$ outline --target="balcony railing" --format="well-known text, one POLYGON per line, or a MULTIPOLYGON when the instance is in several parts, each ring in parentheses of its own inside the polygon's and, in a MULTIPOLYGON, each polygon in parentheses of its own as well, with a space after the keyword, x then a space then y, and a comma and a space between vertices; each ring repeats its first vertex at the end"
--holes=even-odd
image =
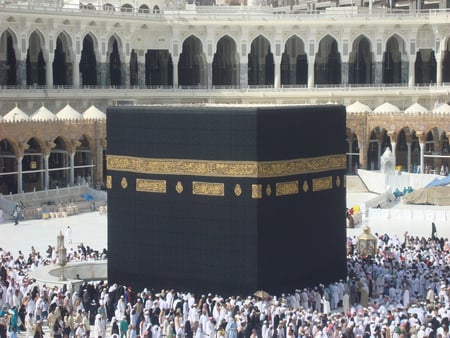
POLYGON ((276 88, 272 85, 214 85, 210 87, 206 85, 179 85, 177 88, 169 85, 135 85, 131 86, 119 85, 88 85, 77 88, 70 85, 55 85, 51 86, 41 85, 0 85, 0 90, 5 92, 18 90, 31 92, 35 91, 50 90, 56 91, 75 90, 85 91, 98 90, 118 91, 125 90, 138 90, 192 91, 206 91, 235 90, 239 91, 258 90, 295 90, 299 91, 322 90, 343 90, 347 91, 355 89, 379 90, 381 91, 394 89, 398 90, 402 89, 413 90, 438 90, 443 89, 448 90, 450 87, 450 83, 443 83, 439 85, 435 83, 429 84, 417 84, 413 86, 409 86, 403 83, 377 84, 372 83, 364 84, 317 84, 312 87, 302 84, 290 84, 280 85, 280 88, 276 88))
POLYGON ((125 7, 106 7, 99 5, 82 6, 75 4, 65 4, 61 7, 54 1, 0 1, 1 12, 37 13, 50 12, 55 15, 79 14, 85 16, 120 16, 127 17, 134 16, 146 19, 160 19, 164 17, 213 17, 219 17, 224 16, 230 20, 234 18, 239 19, 243 17, 250 19, 254 18, 258 20, 262 18, 281 19, 288 18, 300 19, 329 20, 331 15, 334 19, 353 17, 370 17, 391 19, 396 17, 407 18, 424 18, 440 16, 447 16, 450 9, 423 9, 419 10, 413 9, 383 8, 380 1, 373 1, 373 8, 368 7, 368 0, 364 2, 365 7, 349 6, 337 6, 336 1, 326 1, 326 6, 323 1, 315 0, 299 0, 294 6, 271 7, 263 5, 259 6, 201 6, 189 5, 188 7, 181 2, 173 8, 169 7, 158 9, 145 9, 125 7), (320 6, 320 10, 314 9, 315 5, 320 6))

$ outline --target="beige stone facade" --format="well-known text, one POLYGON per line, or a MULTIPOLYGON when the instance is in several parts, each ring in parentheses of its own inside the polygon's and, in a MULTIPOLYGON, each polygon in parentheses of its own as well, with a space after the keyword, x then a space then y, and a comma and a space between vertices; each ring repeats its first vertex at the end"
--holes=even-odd
MULTIPOLYGON (((350 109, 347 116, 348 172, 354 174, 356 168, 379 169, 381 155, 387 147, 392 148, 398 169, 407 171, 445 173, 449 158, 450 110, 448 106, 450 85, 450 39, 448 14, 445 2, 362 1, 358 3, 342 1, 304 1, 282 2, 247 1, 247 6, 230 6, 227 1, 216 3, 147 0, 83 3, 76 1, 0 1, 0 113, 3 117, 16 106, 31 117, 43 105, 55 114, 68 104, 81 113, 93 104, 105 113, 108 106, 118 104, 328 104, 340 104, 350 107, 360 101, 367 109, 350 109)), ((105 184, 106 121, 79 118, 74 120, 57 119, 46 121, 0 121, 0 189, 2 193, 39 190, 75 184, 85 180, 94 185, 105 184)), ((317 130, 317 137, 323 137, 320 126, 310 126, 317 130)))

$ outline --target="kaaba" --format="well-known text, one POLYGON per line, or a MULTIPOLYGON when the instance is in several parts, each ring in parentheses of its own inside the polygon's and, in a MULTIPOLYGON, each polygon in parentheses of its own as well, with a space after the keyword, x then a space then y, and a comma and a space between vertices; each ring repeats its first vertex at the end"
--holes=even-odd
POLYGON ((247 295, 261 289, 274 294, 336 281, 346 276, 346 196, 345 179, 346 157, 346 111, 344 105, 196 105, 116 106, 107 108, 107 170, 106 185, 108 192, 108 280, 112 282, 139 288, 170 289, 200 293, 210 292, 225 295, 247 295))

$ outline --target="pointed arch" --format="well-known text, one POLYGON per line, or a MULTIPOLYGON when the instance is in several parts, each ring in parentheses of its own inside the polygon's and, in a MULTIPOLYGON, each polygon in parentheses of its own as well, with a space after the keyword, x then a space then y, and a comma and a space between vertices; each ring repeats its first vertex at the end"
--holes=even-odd
POLYGON ((416 52, 415 71, 415 77, 416 85, 426 85, 436 83, 436 76, 437 64, 434 50, 430 49, 421 49, 416 52))
POLYGON ((113 6, 111 3, 105 3, 103 6, 103 10, 109 12, 114 12, 115 10, 114 4, 113 6))
POLYGON ((0 85, 10 85, 12 86, 17 85, 17 61, 16 57, 17 41, 17 36, 9 29, 7 29, 1 33, 0 38, 0 50, 5 51, 2 53, 0 53, 0 85))
POLYGON ((390 148, 393 152, 390 138, 386 129, 380 126, 377 126, 372 129, 370 133, 369 144, 367 150, 367 158, 368 168, 372 170, 376 170, 380 169, 381 163, 380 159, 383 153, 385 152, 386 148, 390 148))
POLYGON ((44 57, 44 53, 45 39, 42 33, 38 30, 34 30, 29 37, 29 42, 28 46, 26 64, 27 74, 27 85, 46 85, 46 61, 44 57))
POLYGON ((53 84, 57 86, 58 85, 70 85, 73 83, 72 76, 72 58, 71 51, 73 50, 72 45, 72 40, 70 36, 66 31, 61 31, 58 35, 56 39, 56 47, 54 51, 53 70, 53 84))
POLYGON ((27 142, 29 148, 25 150, 22 162, 22 171, 23 187, 24 192, 30 192, 35 191, 42 190, 44 186, 44 168, 43 145, 41 140, 32 136, 27 142))
POLYGON ((97 77, 97 62, 95 53, 96 47, 96 41, 91 33, 87 33, 83 39, 81 55, 79 67, 81 77, 82 85, 85 86, 96 86, 98 82, 97 77))
POLYGON ((415 172, 418 165, 420 165, 420 147, 419 140, 416 134, 415 130, 407 126, 405 126, 398 132, 397 136, 395 153, 396 165, 397 166, 401 167, 403 171, 410 172, 415 172))
POLYGON ((357 134, 352 130, 350 128, 346 128, 346 139, 348 147, 347 152, 347 174, 355 175, 359 166, 360 160, 360 153, 359 142, 357 134))
POLYGON ((8 138, 4 138, 0 140, 0 171, 3 175, 0 175, 0 191, 2 194, 17 193, 18 175, 17 176, 18 165, 16 156, 17 152, 16 150, 16 146, 13 141, 8 138))
POLYGON ((328 34, 321 39, 319 43, 317 52, 315 56, 314 71, 314 76, 315 84, 340 84, 342 79, 341 76, 341 57, 338 48, 338 44, 336 39, 332 35, 328 34))
POLYGON ((271 51, 271 47, 270 42, 265 36, 261 34, 254 38, 251 44, 250 52, 248 55, 248 85, 260 86, 269 85, 269 86, 274 84, 274 59, 273 54, 271 51))
POLYGON ((196 35, 191 35, 183 41, 182 50, 178 64, 179 84, 182 86, 207 86, 207 66, 206 57, 203 51, 203 46, 201 41, 196 35))
POLYGON ((107 84, 110 84, 112 86, 122 86, 122 74, 121 55, 121 51, 122 51, 120 39, 118 38, 116 34, 112 34, 108 41, 108 46, 107 55, 109 63, 109 75, 107 79, 107 84))
POLYGON ((296 35, 292 35, 285 43, 285 46, 281 61, 281 83, 283 86, 290 85, 306 85, 308 77, 308 64, 304 41, 296 35))
POLYGON ((442 80, 445 84, 450 82, 450 36, 447 36, 445 39, 443 50, 441 53, 442 55, 442 80))
POLYGON ((386 46, 384 54, 383 52, 382 77, 382 82, 386 84, 398 83, 402 83, 406 81, 406 78, 402 80, 402 60, 404 52, 404 41, 398 34, 393 34, 386 42, 386 46))
POLYGON ((218 40, 215 54, 214 55, 212 67, 212 82, 213 86, 234 86, 239 84, 239 55, 237 51, 236 41, 228 35, 225 35, 218 40))
POLYGON ((69 184, 70 172, 70 160, 67 146, 68 142, 63 136, 58 136, 52 141, 55 143, 55 147, 51 149, 48 161, 49 169, 49 188, 54 189, 57 187, 65 187, 69 184))
POLYGON ((173 63, 171 55, 167 49, 153 49, 151 50, 147 50, 145 57, 145 84, 152 87, 155 86, 173 86, 173 63))
POLYGON ((78 138, 79 144, 75 150, 74 163, 74 184, 80 184, 83 182, 92 182, 93 173, 92 158, 92 141, 88 135, 83 134, 78 138))
POLYGON ((372 46, 371 42, 369 38, 363 34, 361 34, 353 41, 352 50, 349 56, 349 84, 369 84, 373 83, 373 61, 374 59, 372 50, 372 46))
POLYGON ((127 3, 121 6, 121 12, 132 13, 133 11, 133 6, 131 4, 127 3))
POLYGON ((140 85, 139 84, 138 79, 139 78, 138 59, 136 51, 133 48, 130 53, 129 70, 130 68, 130 85, 131 87, 140 85))
POLYGON ((150 9, 149 6, 145 5, 147 4, 143 4, 141 5, 140 6, 138 11, 139 13, 143 13, 147 14, 150 13, 150 9))

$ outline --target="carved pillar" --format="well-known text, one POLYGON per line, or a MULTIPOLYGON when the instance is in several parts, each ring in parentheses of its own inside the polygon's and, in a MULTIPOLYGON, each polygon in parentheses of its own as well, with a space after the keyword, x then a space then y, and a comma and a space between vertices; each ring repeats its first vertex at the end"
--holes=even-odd
POLYGON ((19 142, 18 145, 18 153, 16 158, 17 160, 17 170, 18 174, 17 187, 17 193, 22 193, 23 191, 23 170, 22 165, 25 149, 26 151, 29 147, 28 143, 23 142, 19 142))
POLYGON ((52 53, 48 53, 47 57, 46 72, 46 86, 49 88, 53 87, 53 64, 54 54, 52 53))
POLYGON ((75 152, 72 152, 69 154, 70 158, 70 170, 69 181, 69 185, 72 186, 74 185, 74 164, 75 152))
POLYGON ((396 131, 390 131, 387 133, 390 138, 392 149, 391 148, 393 157, 394 169, 396 166, 396 145, 397 135, 396 131))
POLYGON ((347 139, 348 147, 349 156, 348 159, 348 167, 347 169, 349 173, 352 173, 352 169, 353 161, 352 162, 353 154, 353 146, 352 148, 353 140, 351 139, 347 139))
POLYGON ((44 175, 45 179, 44 180, 44 184, 45 190, 48 190, 50 186, 49 166, 49 156, 50 158, 51 149, 55 148, 56 144, 54 142, 50 141, 46 141, 43 153, 44 153, 44 175))
POLYGON ((174 57, 173 60, 173 88, 178 88, 179 81, 178 76, 178 67, 179 57, 174 57))
POLYGON ((381 167, 381 156, 382 156, 381 152, 381 148, 382 142, 379 140, 377 140, 377 148, 378 160, 377 158, 378 162, 378 168, 376 169, 380 169, 381 167))
POLYGON ((425 133, 422 131, 416 131, 416 136, 417 136, 419 140, 420 152, 420 173, 424 173, 424 160, 425 142, 425 133))
POLYGON ((104 178, 103 175, 103 150, 104 148, 103 143, 101 139, 97 139, 96 141, 95 160, 94 158, 95 168, 95 182, 99 183, 103 183, 104 178))
POLYGON ((409 57, 409 74, 408 85, 411 87, 415 86, 415 55, 409 57))
POLYGON ((23 191, 23 185, 22 168, 22 164, 23 156, 17 158, 17 168, 18 174, 17 189, 17 193, 22 193, 23 191))
POLYGON ((440 86, 441 84, 442 86, 442 63, 441 56, 442 55, 438 54, 436 56, 437 65, 436 66, 436 84, 440 86))
POLYGON ((277 57, 274 58, 274 65, 275 69, 274 80, 274 87, 275 89, 279 89, 280 88, 281 80, 281 56, 277 57))
POLYGON ((49 188, 49 160, 50 154, 44 154, 44 190, 48 190, 49 188))
POLYGON ((314 86, 315 79, 314 78, 314 65, 315 63, 314 56, 308 56, 308 79, 307 84, 308 88, 313 88, 314 86))
POLYGON ((406 143, 407 147, 407 172, 411 172, 410 167, 411 169, 411 147, 412 143, 410 142, 408 142, 406 143))
POLYGON ((146 84, 146 79, 145 59, 145 51, 141 50, 138 50, 137 52, 138 72, 138 84, 141 88, 145 86, 146 84))
POLYGON ((69 173, 69 185, 72 186, 74 185, 74 160, 77 148, 78 147, 82 144, 81 143, 78 139, 72 139, 68 150, 70 158, 70 162, 69 164, 70 168, 69 173))
POLYGON ((361 168, 367 169, 367 151, 368 147, 367 136, 367 116, 364 116, 360 121, 360 129, 358 137, 359 143, 359 150, 360 148, 359 157, 359 163, 361 168))
POLYGON ((72 75, 73 86, 75 89, 80 87, 80 73, 79 69, 80 57, 79 55, 76 55, 73 62, 72 75))

